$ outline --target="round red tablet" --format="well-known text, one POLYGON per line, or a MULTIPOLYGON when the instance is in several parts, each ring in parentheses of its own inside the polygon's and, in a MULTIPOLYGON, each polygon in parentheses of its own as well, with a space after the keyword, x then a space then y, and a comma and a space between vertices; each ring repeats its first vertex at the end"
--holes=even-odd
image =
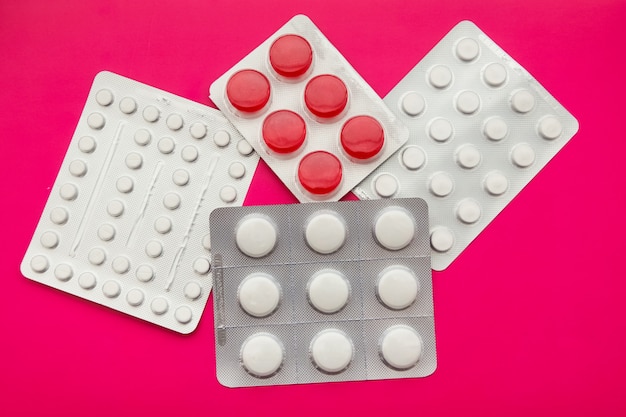
POLYGON ((289 34, 280 37, 274 41, 269 50, 269 57, 272 68, 280 75, 291 78, 298 77, 306 73, 311 65, 313 56, 311 47, 308 41, 297 35, 289 34))
POLYGON ((342 176, 342 167, 340 162, 337 157, 326 151, 315 151, 304 156, 301 161, 298 168, 298 178, 302 186, 309 192, 316 195, 323 195, 328 194, 335 190, 341 182, 342 176))
POLYGON ((270 97, 270 84, 267 78, 261 73, 255 70, 246 69, 237 72, 231 76, 227 83, 226 90, 227 97, 233 107, 242 112, 251 113, 256 112, 264 108, 268 102, 270 97))
POLYGON ((343 148, 347 154, 354 158, 363 160, 371 158, 379 153, 383 146, 384 142, 384 132, 380 123, 375 119, 369 116, 360 115, 352 118, 347 121, 342 128, 340 140, 343 148))
POLYGON ((266 144, 272 151, 282 154, 294 152, 300 148, 305 141, 306 133, 306 124, 302 117, 296 113, 288 110, 279 110, 272 113, 265 118, 262 128, 262 137, 266 144))
POLYGON ((321 118, 331 118, 339 115, 346 107, 348 100, 348 91, 344 82, 337 77, 332 75, 325 74, 314 77, 310 80, 306 86, 304 95, 305 105, 312 114, 321 118))

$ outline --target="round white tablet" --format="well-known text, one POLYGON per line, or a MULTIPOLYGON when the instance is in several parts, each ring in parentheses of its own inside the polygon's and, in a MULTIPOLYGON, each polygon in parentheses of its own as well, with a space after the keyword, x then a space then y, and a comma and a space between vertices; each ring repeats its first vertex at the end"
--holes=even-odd
POLYGON ((154 227, 155 231, 156 231, 161 234, 166 234, 170 232, 172 228, 172 224, 171 220, 167 217, 163 216, 161 216, 156 219, 155 218, 154 227))
POLYGON ((120 285, 117 281, 113 280, 109 280, 104 283, 102 287, 102 291, 105 296, 109 298, 115 298, 120 295, 121 289, 120 285))
POLYGON ((474 168, 480 164, 482 158, 479 151, 474 145, 470 144, 465 144, 458 148, 455 154, 457 164, 461 167, 466 169, 470 169, 474 168))
POLYGON ((511 155, 512 162, 519 167, 524 168, 528 167, 534 163, 535 159, 535 152, 533 148, 529 145, 525 143, 520 143, 515 146, 512 150, 511 155))
POLYGON ((284 356, 284 348, 278 339, 274 336, 268 333, 256 333, 245 340, 240 351, 240 358, 242 365, 247 372, 257 377, 268 377, 276 373, 280 368, 283 362, 284 356))
POLYGON ((310 346, 310 352, 311 358, 315 366, 324 372, 331 373, 337 373, 346 369, 352 360, 354 353, 354 347, 350 338, 343 332, 337 329, 328 329, 318 333, 313 339, 310 346))
POLYGON ((425 164, 426 160, 426 155, 424 151, 420 148, 416 146, 408 146, 401 152, 401 162, 403 166, 410 170, 416 170, 421 168, 425 164))
POLYGON ((208 258, 204 257, 199 257, 194 260, 193 265, 193 271, 200 275, 205 275, 209 272, 211 268, 211 264, 208 258))
POLYGON ((245 174, 246 170, 244 165, 240 162, 232 162, 228 168, 228 172, 231 178, 235 179, 239 179, 243 177, 245 174))
POLYGON ((506 177, 502 173, 493 171, 495 172, 488 173, 484 180, 484 187, 486 191, 490 194, 494 196, 498 196, 503 194, 508 188, 508 181, 506 177))
POLYGON ((415 224, 413 218, 405 209, 398 207, 390 207, 382 211, 376 219, 374 227, 374 235, 377 242, 386 249, 393 250, 400 250, 410 244, 413 239, 415 232, 415 224))
POLYGON ((134 306, 138 306, 142 304, 144 300, 144 292, 137 288, 134 288, 129 290, 126 296, 126 299, 129 305, 134 306))
POLYGON ((104 116, 100 113, 95 112, 97 113, 92 113, 88 116, 87 121, 88 126, 95 130, 98 130, 103 128, 105 124, 105 120, 104 116))
POLYGON ((403 325, 397 325, 389 328, 384 332, 380 342, 379 348, 381 357, 386 364, 393 368, 402 370, 411 368, 418 362, 422 354, 423 345, 420 336, 413 328, 403 325))
POLYGON ((309 247, 315 251, 322 254, 329 254, 335 252, 342 247, 346 239, 347 233, 345 222, 340 218, 338 214, 331 212, 318 212, 311 217, 308 222, 305 229, 305 240, 309 247))
POLYGON ((456 99, 456 106, 459 111, 464 114, 472 114, 479 110, 480 104, 480 98, 478 94, 472 91, 463 91, 459 93, 456 99))
POLYGON ((250 155, 253 151, 254 149, 244 138, 237 143, 237 149, 240 154, 244 156, 246 156, 250 155))
POLYGON ((350 293, 350 285, 348 281, 340 272, 332 270, 323 270, 315 274, 308 282, 307 287, 308 300, 315 309, 323 313, 328 314, 338 312, 347 304, 350 293))
POLYGON ((50 220, 54 223, 58 225, 62 225, 66 223, 69 217, 67 210, 61 207, 56 207, 50 211, 50 220))
POLYGON ((166 122, 167 127, 172 130, 176 131, 181 129, 183 125, 183 119, 181 115, 177 114, 172 114, 167 117, 166 122))
POLYGON ((159 109, 153 106, 147 106, 144 110, 142 114, 144 119, 145 120, 150 123, 152 123, 158 120, 160 115, 160 113, 159 109))
POLYGON ((54 270, 54 274, 57 279, 61 281, 68 281, 73 275, 73 270, 71 266, 67 264, 62 263, 62 264, 57 265, 54 270))
POLYGON ((184 161, 188 162, 192 162, 196 161, 199 155, 198 149, 194 146, 192 145, 188 145, 184 147, 183 148, 181 152, 181 157, 184 161))
POLYGON ((430 238, 431 246, 435 251, 442 253, 449 251, 453 247, 454 243, 454 236, 451 230, 447 228, 443 227, 438 227, 432 231, 430 238))
POLYGON ((137 144, 141 146, 145 146, 149 144, 151 140, 151 136, 150 132, 144 129, 138 129, 134 135, 134 139, 137 144))
POLYGON ((124 193, 129 193, 133 190, 134 184, 133 180, 131 177, 127 176, 121 176, 116 182, 116 187, 119 192, 124 193))
POLYGON ((119 107, 122 112, 126 114, 131 114, 135 112, 137 108, 137 104, 133 98, 129 97, 124 97, 120 102, 120 103, 119 107))
POLYGON ((88 290, 93 289, 96 285, 97 281, 96 277, 93 273, 89 272, 84 272, 79 276, 78 281, 80 287, 86 290, 88 290))
POLYGON ((110 105, 113 101, 113 95, 111 91, 107 89, 101 89, 103 90, 99 90, 96 94, 96 102, 100 105, 105 107, 110 105))
POLYGON ((413 273, 407 268, 400 266, 394 266, 385 269, 380 275, 376 287, 376 292, 379 299, 386 307, 395 310, 400 310, 409 307, 415 300, 418 294, 419 288, 419 282, 413 273))
POLYGON ((112 260, 112 268, 115 272, 119 274, 123 274, 127 272, 130 268, 130 260, 127 258, 123 256, 118 256, 112 260))
POLYGON ((178 169, 173 172, 172 176, 172 180, 176 185, 180 186, 184 186, 188 184, 190 179, 190 175, 188 171, 183 169, 178 169))
POLYGON ((511 106, 514 111, 521 113, 526 113, 530 111, 534 108, 535 103, 535 99, 533 95, 527 90, 518 90, 512 95, 511 100, 511 106))
POLYGON ((247 277, 240 283, 237 294, 239 303, 243 310, 247 313, 255 317, 265 317, 273 313, 278 307, 281 297, 281 290, 278 282, 268 275, 264 274, 254 274, 247 277))
POLYGON ((448 195, 452 192, 454 187, 454 183, 452 177, 448 173, 444 172, 436 172, 430 177, 429 184, 429 188, 430 192, 436 196, 440 197, 444 197, 448 195))
POLYGON ((203 123, 197 122, 191 125, 190 129, 190 133, 193 138, 197 139, 201 139, 205 137, 207 133, 207 129, 205 125, 203 123))
POLYGON ((415 92, 409 92, 402 97, 400 106, 403 112, 410 116, 414 117, 420 115, 424 111, 425 107, 425 101, 423 97, 419 94, 415 92))
POLYGON ((499 117, 495 117, 487 120, 483 127, 483 132, 486 138, 495 141, 499 141, 505 138, 508 132, 508 127, 505 121, 499 117))
POLYGON ((182 324, 186 324, 190 322, 192 318, 192 309, 187 306, 181 306, 176 309, 174 314, 175 318, 178 322, 182 324))
POLYGON ((442 89, 450 85, 452 81, 452 73, 448 67, 441 65, 436 65, 429 70, 428 80, 433 87, 442 89))
POLYGON ((171 192, 164 195, 163 201, 164 207, 165 207, 170 210, 174 210, 178 208, 180 206, 181 200, 180 196, 177 193, 171 192))
POLYGON ((385 173, 385 174, 378 175, 374 181, 374 189, 377 195, 381 197, 386 198, 393 196, 397 192, 399 187, 397 179, 393 175, 385 173))
POLYGON ((252 216, 244 219, 237 227, 235 239, 237 246, 241 252, 248 256, 255 258, 259 258, 268 255, 274 248, 277 241, 277 231, 273 223, 263 217, 252 216))
POLYGON ((479 44, 474 39, 468 38, 463 38, 457 43, 456 48, 456 54, 458 58, 464 61, 468 62, 473 60, 478 57, 480 50, 479 44))
POLYGON ((141 168, 143 161, 141 154, 140 154, 136 152, 131 152, 126 156, 125 161, 126 166, 130 169, 136 170, 137 169, 141 168))
POLYGON ((479 204, 474 200, 470 199, 465 199, 460 201, 456 208, 456 215, 458 219, 464 223, 468 224, 472 224, 478 221, 481 215, 481 208, 479 204))
POLYGON ((155 240, 151 240, 146 244, 145 251, 148 256, 152 258, 156 258, 161 256, 163 251, 163 247, 161 243, 159 241, 155 240))
POLYGON ((184 288, 184 293, 185 297, 191 300, 195 300, 199 298, 202 292, 202 288, 200 284, 199 283, 195 281, 191 281, 186 284, 184 288))
POLYGON ((213 139, 215 144, 220 147, 224 147, 228 145, 230 142, 230 135, 227 131, 223 130, 219 130, 214 134, 213 139))
POLYGON ((504 84, 507 78, 507 70, 502 64, 498 63, 491 63, 486 66, 483 71, 483 79, 488 86, 494 87, 498 87, 504 84))
POLYGON ((169 154, 173 152, 175 148, 175 143, 173 139, 169 137, 164 137, 158 141, 157 147, 160 152, 164 154, 169 154))
POLYGON ((438 142, 444 142, 448 140, 452 137, 453 131, 453 127, 451 123, 447 119, 439 118, 434 120, 429 124, 429 128, 428 133, 431 138, 438 142))
POLYGON ((237 191, 234 187, 230 186, 225 186, 220 189, 220 191, 219 195, 221 200, 226 203, 231 203, 236 200, 237 195, 237 191))
POLYGON ((562 125, 560 121, 556 117, 552 116, 546 116, 540 120, 538 127, 539 134, 545 139, 552 140, 557 138, 561 135, 562 131, 562 125))
POLYGON ((150 305, 152 312, 158 315, 161 315, 167 312, 169 305, 168 301, 163 297, 157 297, 152 300, 152 301, 150 305))
POLYGON ((65 183, 67 184, 62 185, 59 191, 61 198, 67 201, 72 201, 76 199, 78 195, 78 189, 75 185, 70 183, 65 183))
POLYGON ((91 264, 96 265, 101 265, 105 262, 106 258, 106 252, 101 248, 94 248, 89 251, 88 256, 88 260, 91 264))
POLYGON ((78 143, 78 147, 81 152, 86 153, 91 153, 95 150, 96 146, 96 143, 94 138, 89 136, 84 136, 79 139, 78 143))
POLYGON ((99 227, 97 233, 99 238, 104 241, 109 241, 113 239, 115 237, 116 231, 115 227, 111 224, 105 223, 99 227))
POLYGON ((49 262, 47 258, 45 256, 41 255, 36 255, 31 259, 30 266, 32 270, 38 273, 42 273, 48 270, 49 266, 49 262))
POLYGON ((81 160, 77 159, 71 162, 69 166, 69 171, 72 176, 78 177, 82 177, 86 174, 87 170, 87 166, 85 162, 81 160))
POLYGON ((136 272, 136 276, 139 281, 143 282, 147 282, 151 281, 154 277, 154 272, 152 268, 148 265, 141 265, 137 268, 136 272))
POLYGON ((59 242, 59 238, 57 234, 55 232, 51 231, 47 231, 42 234, 40 238, 40 242, 42 246, 48 249, 52 249, 56 248, 59 242))
POLYGON ((211 251, 211 242, 210 233, 208 233, 202 237, 202 245, 207 251, 211 251))

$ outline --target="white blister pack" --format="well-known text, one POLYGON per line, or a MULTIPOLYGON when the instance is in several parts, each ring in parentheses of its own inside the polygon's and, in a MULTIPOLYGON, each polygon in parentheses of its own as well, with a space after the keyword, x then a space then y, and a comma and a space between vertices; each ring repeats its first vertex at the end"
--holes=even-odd
POLYGON ((231 387, 421 377, 429 375, 436 369, 436 357, 427 205, 422 199, 397 199, 228 208, 216 209, 210 216, 211 237, 214 259, 214 312, 216 335, 217 377, 222 384, 231 387))
POLYGON ((210 97, 258 152, 283 182, 301 202, 339 200, 381 163, 392 155, 408 139, 408 131, 371 88, 311 21, 307 16, 299 15, 294 17, 269 38, 211 85, 210 97))
POLYGON ((471 22, 465 21, 456 25, 384 99, 387 104, 410 129, 410 138, 405 146, 353 190, 360 199, 419 197, 426 199, 430 209, 432 264, 434 270, 444 270, 453 261, 570 139, 578 130, 577 120, 564 108, 526 71, 471 22))
POLYGON ((22 275, 50 286, 182 333, 189 333, 195 329, 206 304, 212 286, 209 227, 209 214, 214 207, 242 204, 258 162, 258 156, 247 142, 219 111, 109 72, 101 72, 95 78, 82 114, 38 225, 21 265, 22 275))

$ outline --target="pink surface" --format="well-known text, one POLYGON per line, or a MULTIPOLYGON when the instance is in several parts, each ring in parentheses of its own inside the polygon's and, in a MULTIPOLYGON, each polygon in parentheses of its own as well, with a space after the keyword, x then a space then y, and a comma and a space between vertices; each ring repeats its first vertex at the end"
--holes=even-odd
MULTIPOLYGON (((413 1, 403 2, 319 1, 310 3, 291 1, 252 2, 202 1, 0 1, 0 125, 2 129, 2 242, 0 323, 1 329, 0 416, 238 415, 243 414, 286 416, 315 414, 398 415, 526 416, 531 415, 626 416, 626 275, 624 259, 626 228, 625 138, 621 112, 626 90, 623 63, 626 3, 622 0, 553 1, 413 1), (18 268, 53 183, 95 74, 104 68, 205 104, 210 83, 298 12, 308 15, 382 97, 460 20, 471 19, 529 71, 579 120, 580 131, 565 148, 446 271, 433 274, 439 367, 433 376, 421 379, 238 389, 220 387, 215 377, 212 310, 209 306, 196 332, 183 336, 22 278, 18 268)), ((296 202, 263 163, 258 168, 247 204, 296 202)))

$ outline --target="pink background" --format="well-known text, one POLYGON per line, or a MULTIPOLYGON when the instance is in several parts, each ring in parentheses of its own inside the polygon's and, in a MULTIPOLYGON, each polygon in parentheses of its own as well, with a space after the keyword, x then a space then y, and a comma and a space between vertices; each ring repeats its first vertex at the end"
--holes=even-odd
MULTIPOLYGON (((624 107, 626 88, 624 68, 626 5, 625 0, 548 1, 544 0, 416 1, 393 2, 339 1, 269 1, 265 2, 104 0, 56 1, 0 0, 0 101, 2 204, 2 242, 0 322, 0 416, 54 415, 73 416, 169 415, 174 416, 264 414, 279 416, 340 414, 369 415, 379 411, 389 415, 527 416, 531 415, 626 416, 626 210, 624 107), (471 19, 529 71, 579 120, 580 131, 565 148, 446 271, 433 274, 439 368, 431 378, 239 389, 224 388, 216 381, 212 313, 210 306, 194 334, 183 336, 22 278, 18 267, 48 196, 95 74, 104 68, 205 104, 210 83, 298 12, 308 15, 382 97, 460 20, 471 19)), ((296 201, 262 163, 257 171, 247 204, 283 203, 296 201)))

